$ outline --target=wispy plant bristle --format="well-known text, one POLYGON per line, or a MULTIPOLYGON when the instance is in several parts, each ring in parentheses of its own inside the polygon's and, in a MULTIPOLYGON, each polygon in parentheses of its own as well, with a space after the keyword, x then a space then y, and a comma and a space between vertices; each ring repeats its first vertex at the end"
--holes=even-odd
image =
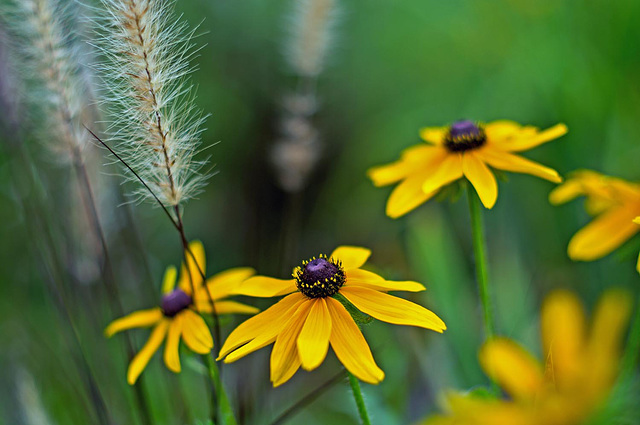
POLYGON ((21 81, 19 80, 15 64, 17 59, 10 45, 9 38, 4 27, 4 22, 0 19, 0 112, 0 130, 4 132, 7 136, 7 142, 13 144, 20 143, 21 138, 20 136, 22 124, 22 118, 26 112, 22 101, 23 91, 21 81))
POLYGON ((11 9, 13 29, 20 40, 20 48, 24 56, 27 78, 32 78, 38 82, 41 89, 30 91, 30 102, 38 105, 43 112, 44 120, 41 130, 45 132, 42 138, 46 147, 55 152, 59 159, 69 159, 83 148, 88 142, 88 136, 82 127, 85 112, 88 112, 87 89, 79 64, 80 50, 75 39, 76 32, 71 26, 74 17, 69 7, 63 5, 56 0, 15 0, 11 9))
MULTIPOLYGON (((178 21, 172 11, 174 1, 126 0, 101 0, 107 14, 99 22, 99 46, 106 57, 106 62, 98 67, 103 76, 105 95, 103 102, 110 114, 111 122, 109 128, 110 140, 116 143, 116 148, 127 162, 151 188, 164 205, 177 206, 200 192, 206 183, 207 176, 200 172, 204 162, 193 160, 200 145, 201 128, 204 120, 201 112, 194 106, 194 87, 186 79, 191 70, 188 61, 193 52, 191 41, 193 33, 188 31, 186 23, 178 21)), ((135 193, 141 199, 152 199, 152 195, 141 186, 135 193)), ((128 175, 129 180, 137 180, 134 176, 128 175)))
POLYGON ((321 73, 324 67, 328 49, 330 48, 333 37, 333 31, 338 15, 337 0, 298 0, 291 19, 292 29, 287 48, 287 55, 291 68, 298 76, 314 77, 321 73))

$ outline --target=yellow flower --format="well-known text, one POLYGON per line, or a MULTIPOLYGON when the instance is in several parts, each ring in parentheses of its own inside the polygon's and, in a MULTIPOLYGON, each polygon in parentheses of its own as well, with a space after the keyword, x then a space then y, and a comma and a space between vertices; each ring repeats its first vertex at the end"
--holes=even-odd
MULTIPOLYGON (((188 269, 183 262, 177 289, 175 289, 177 271, 175 267, 168 267, 164 276, 162 290, 163 295, 161 307, 138 311, 116 320, 109 324, 105 331, 106 336, 110 337, 118 332, 132 328, 153 327, 150 337, 140 352, 134 357, 129 366, 127 376, 128 384, 133 385, 165 338, 164 362, 169 369, 176 373, 181 371, 179 355, 179 343, 181 338, 192 351, 201 354, 209 353, 213 346, 213 340, 207 324, 198 313, 212 313, 212 307, 201 277, 205 272, 205 253, 201 242, 192 242, 189 247, 197 261, 187 255, 188 269)), ((217 301, 235 293, 235 289, 246 279, 256 272, 250 268, 235 268, 217 274, 207 280, 206 287, 215 303, 216 314, 238 313, 255 314, 259 309, 228 300, 217 301)))
POLYGON ((451 394, 447 397, 449 415, 432 417, 424 425, 466 424, 476 425, 578 425, 591 416, 605 401, 613 386, 618 373, 621 357, 621 347, 632 306, 628 294, 614 290, 605 293, 596 308, 590 330, 588 329, 583 309, 578 299, 572 294, 565 291, 557 291, 548 297, 543 307, 541 318, 541 328, 545 365, 538 361, 524 349, 513 341, 503 338, 497 338, 486 343, 480 351, 480 362, 485 372, 496 381, 509 396, 508 400, 478 397, 473 395, 451 394))
POLYGON ((549 196, 550 202, 557 205, 567 202, 579 196, 586 196, 585 206, 589 213, 597 216, 594 220, 575 234, 570 241, 568 248, 568 255, 572 260, 591 261, 601 258, 610 253, 636 234, 640 229, 633 222, 634 218, 640 214, 640 185, 636 184, 588 170, 581 170, 573 173, 567 181, 553 190, 549 196))
POLYGON ((443 187, 463 177, 470 181, 486 208, 492 208, 496 202, 498 190, 496 179, 489 167, 507 171, 530 174, 557 183, 562 180, 556 171, 515 154, 535 147, 564 135, 568 128, 562 123, 543 131, 531 126, 523 126, 511 121, 496 121, 483 125, 464 120, 456 122, 449 127, 430 127, 421 129, 420 136, 428 145, 416 145, 405 150, 398 161, 386 165, 370 168, 368 175, 376 186, 384 186, 402 181, 393 191, 388 200, 386 210, 387 215, 393 218, 402 216, 433 197, 443 187))
POLYGON ((432 312, 416 304, 394 296, 388 295, 386 291, 421 291, 425 289, 420 283, 409 281, 389 281, 372 272, 361 269, 372 252, 368 249, 341 245, 328 257, 323 255, 304 262, 293 270, 294 279, 284 280, 261 276, 250 278, 242 284, 239 292, 251 296, 262 297, 287 296, 268 309, 244 322, 229 335, 220 352, 220 357, 229 363, 265 346, 275 342, 271 354, 270 368, 273 385, 278 386, 289 380, 300 367, 309 371, 318 367, 324 361, 330 344, 337 357, 351 373, 361 380, 370 383, 379 383, 384 377, 384 372, 376 365, 369 347, 358 326, 346 308, 336 297, 341 296, 363 313, 388 323, 417 326, 441 332, 446 329, 444 322, 432 312))

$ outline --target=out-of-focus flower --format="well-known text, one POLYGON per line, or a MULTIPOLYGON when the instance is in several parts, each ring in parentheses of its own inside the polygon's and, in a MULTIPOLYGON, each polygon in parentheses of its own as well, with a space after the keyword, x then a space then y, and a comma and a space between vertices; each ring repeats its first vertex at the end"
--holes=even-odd
POLYGON ((425 421, 425 425, 467 424, 474 425, 577 425, 582 423, 600 408, 612 389, 619 371, 622 344, 632 305, 627 293, 611 289, 603 295, 595 311, 590 329, 588 329, 582 305, 574 295, 565 291, 557 291, 548 297, 543 307, 541 318, 541 329, 544 352, 544 363, 540 362, 519 345, 509 339, 499 338, 486 342, 479 355, 483 370, 507 393, 508 399, 500 399, 455 393, 447 395, 446 402, 449 414, 432 417, 425 421))
POLYGON ((207 324, 198 313, 212 313, 211 299, 215 302, 215 309, 217 314, 239 313, 244 314, 255 314, 259 309, 236 302, 222 299, 234 294, 240 284, 256 272, 250 268, 237 268, 228 270, 215 275, 206 281, 207 296, 202 276, 205 272, 205 253, 201 242, 192 242, 189 247, 196 261, 188 255, 188 267, 183 264, 177 288, 175 288, 177 271, 175 267, 168 267, 165 273, 162 290, 163 296, 161 306, 146 310, 137 311, 114 321, 106 328, 105 333, 108 338, 120 331, 135 328, 154 327, 147 342, 130 363, 127 375, 128 384, 133 385, 161 344, 166 339, 164 355, 164 362, 169 369, 177 373, 181 371, 179 352, 180 338, 193 351, 200 354, 208 354, 213 347, 213 340, 207 324))
POLYGON ((288 295, 270 308, 244 322, 229 335, 219 354, 228 364, 256 350, 275 342, 271 355, 271 380, 274 386, 279 386, 289 380, 300 367, 309 371, 318 368, 325 358, 330 344, 338 358, 348 371, 364 382, 376 384, 383 380, 385 374, 376 364, 366 341, 345 304, 377 319, 394 324, 416 326, 440 332, 446 329, 444 322, 432 312, 416 304, 385 293, 389 291, 421 291, 425 289, 420 283, 409 281, 389 281, 374 273, 361 269, 371 254, 369 249, 357 247, 340 246, 328 257, 324 255, 305 261, 293 271, 293 279, 285 280, 261 276, 251 277, 240 286, 239 293, 261 298, 288 295))
POLYGON ((552 191, 549 197, 551 204, 562 204, 582 195, 586 197, 585 206, 588 212, 596 217, 593 221, 576 233, 568 244, 568 256, 574 260, 589 261, 601 258, 610 253, 636 234, 640 228, 633 223, 634 218, 640 214, 640 185, 617 178, 608 176, 589 170, 581 170, 573 173, 567 181, 552 191))
POLYGON ((420 132, 420 136, 427 144, 410 147, 402 153, 400 160, 386 165, 374 167, 368 171, 368 175, 376 186, 384 186, 395 183, 401 182, 393 191, 387 201, 386 214, 394 219, 411 211, 437 194, 441 188, 464 177, 472 184, 486 208, 492 208, 497 200, 498 191, 496 178, 489 167, 501 170, 530 174, 557 183, 562 180, 556 171, 526 159, 513 153, 528 150, 564 135, 568 128, 562 123, 543 131, 531 126, 523 126, 511 121, 494 121, 485 125, 466 120, 456 122, 448 127, 433 127, 423 128, 420 132))

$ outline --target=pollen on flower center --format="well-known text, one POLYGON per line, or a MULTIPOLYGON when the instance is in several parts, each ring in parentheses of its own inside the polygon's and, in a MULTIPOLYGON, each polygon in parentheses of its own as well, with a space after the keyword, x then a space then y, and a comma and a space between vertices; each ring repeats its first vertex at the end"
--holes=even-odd
POLYGON ((462 120, 454 123, 450 126, 449 131, 446 135, 444 141, 445 147, 451 152, 462 152, 478 148, 486 143, 486 133, 482 127, 469 120, 462 120))
POLYGON ((161 309, 164 315, 168 317, 174 317, 175 315, 189 307, 192 303, 192 298, 181 289, 177 289, 162 297, 161 309))
POLYGON ((321 254, 318 258, 313 257, 312 259, 303 261, 301 266, 294 268, 293 275, 298 289, 301 293, 310 298, 328 297, 338 292, 339 288, 345 283, 346 277, 344 270, 340 261, 329 258, 325 255, 321 254))

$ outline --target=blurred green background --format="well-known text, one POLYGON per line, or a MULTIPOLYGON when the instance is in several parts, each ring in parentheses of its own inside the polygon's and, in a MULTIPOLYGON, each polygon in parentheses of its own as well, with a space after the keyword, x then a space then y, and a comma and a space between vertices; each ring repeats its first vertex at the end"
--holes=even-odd
MULTIPOLYGON (((372 248, 371 267, 390 279, 414 279, 427 285, 427 292, 401 295, 427 306, 443 318, 449 329, 442 335, 420 329, 373 323, 363 330, 386 378, 379 386, 363 385, 375 424, 408 424, 437 409, 438 394, 445 388, 468 389, 489 382, 479 369, 476 354, 482 339, 481 312, 477 300, 466 198, 454 203, 432 201, 396 221, 385 216, 384 207, 391 188, 375 189, 365 175, 369 167, 395 160, 402 149, 417 143, 419 127, 445 125, 460 118, 484 121, 508 119, 545 128, 562 121, 569 126, 569 135, 524 155, 564 173, 585 167, 631 180, 640 180, 640 119, 639 2, 502 0, 486 1, 339 1, 340 13, 325 71, 319 77, 316 93, 321 104, 312 121, 320 133, 324 152, 305 189, 294 195, 279 189, 270 160, 270 149, 277 137, 282 98, 296 88, 282 53, 294 1, 181 0, 175 7, 193 27, 200 23, 194 82, 199 86, 197 102, 210 115, 202 138, 217 172, 202 195, 186 204, 184 218, 188 237, 204 241, 209 273, 236 266, 253 266, 262 274, 285 278, 299 261, 346 243, 372 248)), ((73 171, 51 161, 37 136, 26 130, 27 165, 15 152, 15 136, 6 130, 0 136, 0 277, 0 422, 10 424, 81 424, 96 423, 82 359, 84 355, 114 423, 138 424, 132 390, 127 386, 123 336, 106 340, 101 332, 112 318, 96 268, 94 240, 87 239, 73 171), (45 199, 36 209, 54 227, 53 237, 65 265, 65 290, 80 349, 47 279, 39 249, 45 236, 28 206, 33 199, 45 199), (40 182, 33 187, 26 176, 35 173, 40 182)), ((589 308, 606 287, 623 286, 636 295, 639 281, 634 267, 640 244, 637 237, 609 257, 593 263, 573 263, 565 256, 568 239, 589 220, 580 201, 554 208, 546 199, 554 185, 531 176, 512 175, 499 185, 499 200, 492 211, 484 211, 492 288, 499 333, 512 338, 539 354, 538 313, 543 296, 556 287, 575 290, 589 308)), ((116 190, 120 181, 104 156, 90 166, 95 186, 125 312, 156 306, 164 267, 180 262, 179 238, 161 211, 148 205, 124 205, 116 190)), ((301 371, 280 389, 269 388, 268 347, 224 368, 224 379, 242 424, 267 424, 341 369, 333 354, 313 373, 301 371)), ((209 417, 208 391, 198 357, 182 350, 183 374, 169 373, 157 353, 141 378, 157 424, 195 424, 209 417)), ((357 414, 346 383, 341 381, 295 415, 287 423, 357 423, 357 414)), ((131 331, 137 348, 148 338, 147 330, 131 331)), ((224 321, 222 334, 227 335, 241 318, 224 321)), ((268 302, 247 300, 264 308, 268 302)), ((19 115, 33 120, 37 113, 19 115)))

